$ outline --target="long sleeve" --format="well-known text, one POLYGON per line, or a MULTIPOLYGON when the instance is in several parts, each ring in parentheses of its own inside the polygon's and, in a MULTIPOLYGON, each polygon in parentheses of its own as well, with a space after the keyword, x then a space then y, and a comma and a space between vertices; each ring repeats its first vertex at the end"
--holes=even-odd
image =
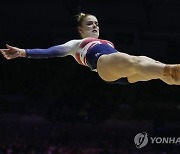
POLYGON ((41 49, 37 48, 33 49, 28 49, 24 50, 26 51, 26 57, 29 58, 45 58, 60 57, 64 57, 68 55, 71 55, 71 52, 76 48, 80 41, 78 40, 72 40, 64 44, 60 45, 53 46, 49 48, 45 49, 41 49))

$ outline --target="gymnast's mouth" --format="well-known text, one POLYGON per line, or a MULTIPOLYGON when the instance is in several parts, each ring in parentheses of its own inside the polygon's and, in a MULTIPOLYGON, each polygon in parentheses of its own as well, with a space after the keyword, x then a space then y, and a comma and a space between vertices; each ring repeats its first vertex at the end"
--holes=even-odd
POLYGON ((95 33, 99 32, 95 29, 91 32, 95 33))

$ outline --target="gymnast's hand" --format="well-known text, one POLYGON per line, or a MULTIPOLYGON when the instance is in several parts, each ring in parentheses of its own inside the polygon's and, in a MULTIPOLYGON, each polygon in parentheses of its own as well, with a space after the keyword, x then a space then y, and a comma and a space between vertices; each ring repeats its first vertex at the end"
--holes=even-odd
POLYGON ((7 44, 6 45, 7 49, 0 49, 0 51, 7 60, 8 60, 19 57, 25 57, 26 55, 25 49, 21 49, 16 47, 11 46, 7 44))

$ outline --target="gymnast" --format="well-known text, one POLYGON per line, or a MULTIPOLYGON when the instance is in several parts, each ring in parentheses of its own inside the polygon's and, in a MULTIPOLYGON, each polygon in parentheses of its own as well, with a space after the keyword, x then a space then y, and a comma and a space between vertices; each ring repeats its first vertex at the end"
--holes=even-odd
POLYGON ((110 41, 106 40, 98 39, 99 35, 99 27, 97 17, 91 14, 79 13, 76 17, 78 25, 77 28, 80 35, 83 39, 77 39, 71 40, 63 44, 53 46, 49 48, 45 49, 38 49, 40 48, 32 49, 23 49, 12 46, 6 44, 7 49, 0 49, 0 50, 4 57, 8 60, 19 57, 34 58, 43 58, 60 57, 64 57, 69 55, 73 56, 78 63, 85 66, 89 67, 92 71, 96 71, 100 77, 100 78, 109 83, 116 83, 123 84, 134 83, 140 81, 148 81, 154 79, 159 79, 169 85, 180 85, 180 64, 165 64, 150 58, 146 56, 136 56, 117 51, 114 46, 110 41))

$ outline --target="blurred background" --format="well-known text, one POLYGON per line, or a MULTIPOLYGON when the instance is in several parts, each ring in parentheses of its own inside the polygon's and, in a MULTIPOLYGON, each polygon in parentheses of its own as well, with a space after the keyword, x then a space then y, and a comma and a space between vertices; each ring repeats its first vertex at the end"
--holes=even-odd
MULTIPOLYGON (((98 153, 107 154, 156 153, 179 153, 180 149, 180 144, 149 144, 145 147, 141 149, 137 149, 134 143, 134 138, 137 133, 143 132, 147 132, 149 136, 167 136, 176 137, 180 136, 180 90, 179 86, 170 86, 158 80, 154 80, 146 82, 140 82, 128 85, 110 85, 101 80, 96 73, 92 72, 87 68, 79 65, 72 57, 44 59, 37 60, 33 59, 18 58, 8 61, 0 54, 0 154, 34 153, 81 154, 94 154, 98 153)), ((51 46, 64 43, 70 40, 79 38, 74 16, 80 12, 93 14, 98 18, 100 26, 100 38, 112 41, 118 50, 124 52, 134 55, 145 55, 165 63, 180 63, 180 0, 97 0, 65 0, 37 1, 33 0, 29 1, 9 1, 1 0, 0 5, 0 48, 5 48, 5 43, 22 48, 47 48, 51 46)))

